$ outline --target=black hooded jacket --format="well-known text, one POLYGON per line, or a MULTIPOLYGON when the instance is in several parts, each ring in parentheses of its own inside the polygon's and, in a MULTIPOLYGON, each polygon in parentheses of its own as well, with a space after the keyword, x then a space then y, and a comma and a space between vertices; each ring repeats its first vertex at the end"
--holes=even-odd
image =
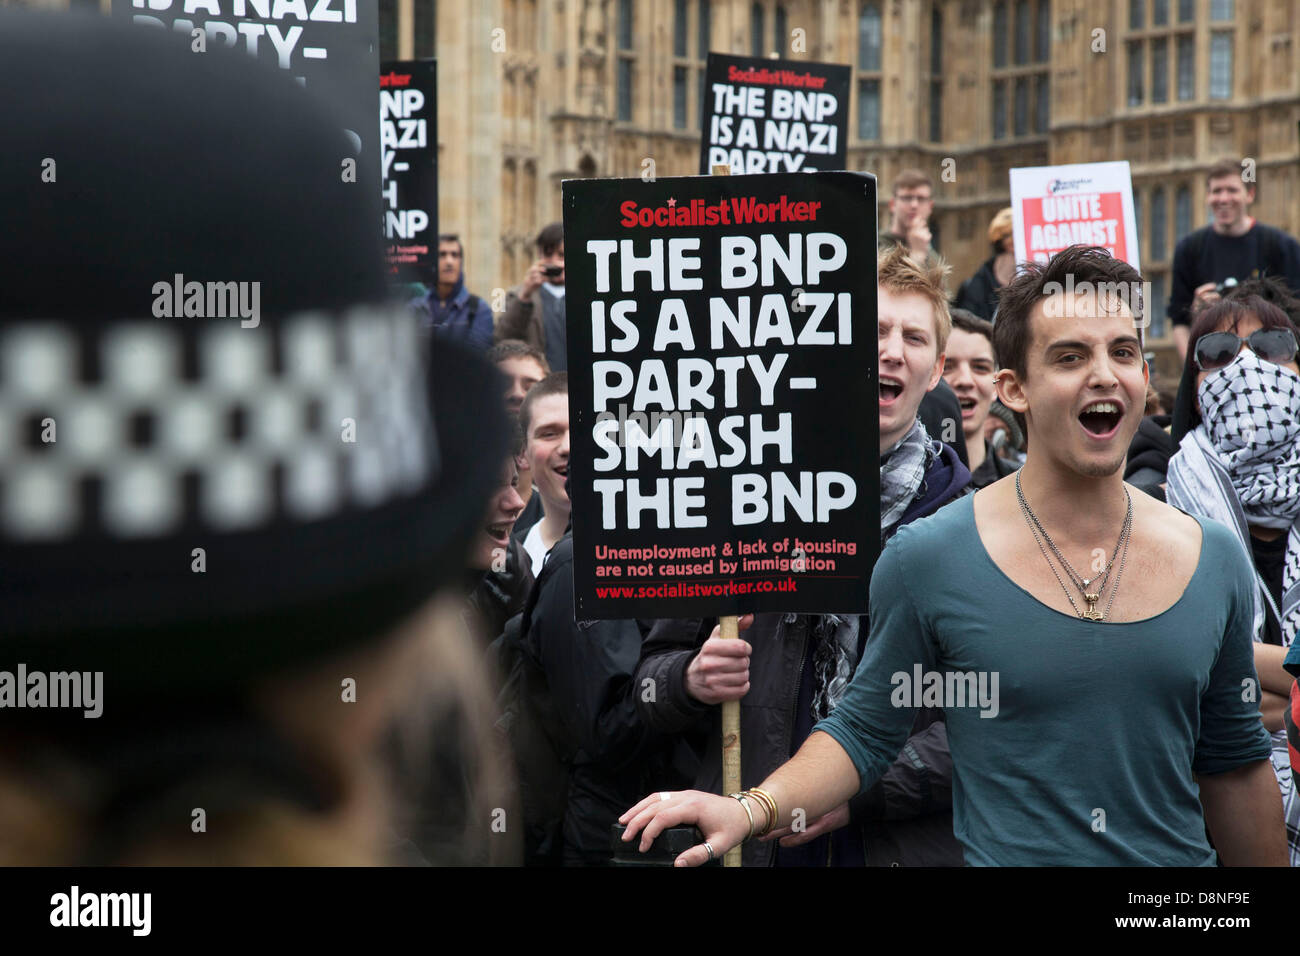
POLYGON ((567 770, 567 780, 544 781, 527 769, 543 754, 518 754, 525 809, 555 802, 555 793, 538 793, 539 788, 564 787, 561 860, 566 865, 599 865, 611 861, 611 829, 620 815, 654 789, 684 789, 697 770, 694 752, 680 739, 662 733, 641 719, 636 702, 638 686, 633 679, 649 623, 632 620, 575 622, 572 536, 567 534, 550 552, 521 621, 521 650, 529 662, 532 676, 520 718, 547 729, 553 751, 567 770))
POLYGON ((1160 501, 1165 500, 1164 490, 1159 486, 1165 482, 1169 460, 1175 448, 1168 429, 1171 422, 1170 414, 1143 417, 1129 447, 1124 479, 1160 501))
POLYGON ((1172 415, 1170 432, 1173 448, 1177 449, 1185 435, 1201 423, 1201 415, 1196 406, 1196 376, 1194 366, 1189 362, 1185 366, 1178 390, 1172 415))
POLYGON ((993 265, 995 257, 989 257, 971 277, 962 283, 955 299, 955 305, 972 313, 981 318, 992 321, 998 305, 997 293, 1002 287, 994 275, 993 265))
POLYGON ((917 414, 932 439, 942 441, 954 450, 957 457, 964 466, 969 464, 968 451, 961 426, 961 410, 959 401, 950 386, 941 378, 935 387, 924 395, 917 414))
POLYGON ((504 565, 500 570, 489 570, 473 576, 465 608, 466 623, 486 642, 494 641, 503 631, 507 620, 522 610, 533 583, 531 567, 520 541, 512 538, 506 550, 504 565))
POLYGON ((1165 501, 1165 491, 1158 486, 1166 480, 1169 459, 1176 453, 1184 436, 1201 423, 1201 416, 1196 407, 1196 368, 1189 359, 1185 362, 1172 414, 1168 416, 1151 416, 1144 418, 1130 446, 1124 478, 1160 500, 1165 501))

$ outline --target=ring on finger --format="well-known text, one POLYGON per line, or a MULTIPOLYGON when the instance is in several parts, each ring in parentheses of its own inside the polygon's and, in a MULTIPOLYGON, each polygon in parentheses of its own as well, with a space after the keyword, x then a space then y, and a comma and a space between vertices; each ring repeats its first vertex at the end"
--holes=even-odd
POLYGON ((707 861, 713 861, 715 858, 715 851, 709 842, 705 841, 703 844, 707 854, 707 861))
POLYGON ((669 792, 661 792, 660 795, 661 801, 665 802, 669 800, 671 796, 669 792))

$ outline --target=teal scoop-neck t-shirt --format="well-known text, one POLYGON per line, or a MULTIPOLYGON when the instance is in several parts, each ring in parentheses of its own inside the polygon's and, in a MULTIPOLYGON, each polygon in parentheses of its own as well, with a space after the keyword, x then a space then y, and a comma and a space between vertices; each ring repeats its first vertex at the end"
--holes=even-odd
POLYGON ((993 563, 977 532, 971 495, 899 530, 879 557, 870 585, 870 631, 863 658, 845 695, 831 715, 815 726, 842 745, 858 770, 863 791, 871 787, 890 766, 907 739, 918 706, 942 701, 953 762, 954 829, 969 865, 1188 866, 1214 865, 1193 775, 1221 773, 1270 756, 1270 739, 1260 718, 1253 652, 1253 575, 1229 529, 1197 517, 1204 536, 1196 570, 1179 603, 1152 618, 1128 623, 1094 623, 1051 609, 1012 581, 993 563))

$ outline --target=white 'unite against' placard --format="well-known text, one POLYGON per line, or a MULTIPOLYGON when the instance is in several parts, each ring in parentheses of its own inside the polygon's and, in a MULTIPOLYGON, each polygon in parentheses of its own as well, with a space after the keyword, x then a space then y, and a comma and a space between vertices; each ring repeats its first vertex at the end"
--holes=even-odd
POLYGON ((1105 247, 1111 255, 1127 262, 1140 272, 1139 244, 1129 163, 1125 161, 1010 169, 1010 185, 1016 261, 1045 263, 1054 254, 1071 245, 1079 244, 1105 247))

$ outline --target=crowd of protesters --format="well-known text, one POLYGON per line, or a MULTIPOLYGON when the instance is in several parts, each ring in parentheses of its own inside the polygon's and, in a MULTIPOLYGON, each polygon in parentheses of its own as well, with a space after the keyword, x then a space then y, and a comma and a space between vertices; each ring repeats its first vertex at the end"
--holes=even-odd
POLYGON ((1071 247, 1044 264, 1011 269, 1005 211, 990 224, 991 257, 955 296, 932 230, 933 182, 914 170, 894 183, 877 263, 881 548, 868 615, 760 614, 741 618, 742 640, 723 638, 717 619, 580 621, 574 607, 568 385, 568 368, 563 227, 546 226, 527 274, 498 306, 466 288, 463 244, 440 235, 436 277, 392 303, 366 206, 338 203, 339 117, 276 71, 214 50, 195 71, 189 49, 117 22, 0 11, 0 86, 46 75, 41 97, 0 101, 0 121, 18 137, 0 169, 19 194, 1 242, 7 282, 0 318, 3 463, 0 796, 0 862, 21 864, 482 863, 594 866, 635 858, 668 828, 694 826, 676 865, 707 864, 739 844, 745 865, 1300 864, 1300 803, 1294 791, 1300 624, 1300 246, 1247 215, 1256 190, 1230 165, 1208 171, 1212 224, 1178 245, 1170 318, 1186 327, 1184 370, 1175 396, 1152 385, 1135 314, 1126 302, 1077 301, 1074 313, 1048 319, 1047 288, 1060 280, 1131 284, 1139 275, 1098 248, 1071 247), (149 317, 154 280, 170 275, 255 276, 276 261, 260 327, 245 332, 221 316, 149 317), (891 704, 888 676, 913 664, 1001 675, 1007 692, 995 721, 971 708, 891 704), (101 673, 112 695, 95 719, 47 710, 44 684, 14 711, 12 673, 101 673), (721 794, 720 710, 738 701, 744 749, 742 793, 721 794), (56 190, 36 181, 30 156, 69 159, 56 190), (1101 540, 1117 551, 1085 580, 1072 569, 1101 540), (75 296, 66 291, 68 260, 81 265, 75 296))
MULTIPOLYGON (((1300 371, 1295 361, 1300 281, 1291 237, 1241 218, 1254 189, 1224 189, 1225 163, 1206 177, 1214 224, 1179 247, 1177 266, 1196 301, 1168 303, 1175 323, 1191 314, 1178 393, 1152 380, 1139 337, 1114 349, 1121 382, 1076 343, 1084 392, 1119 401, 1090 405, 1093 430, 1127 418, 1126 405, 1141 407, 1126 453, 1114 466, 1150 505, 1130 504, 1128 523, 1192 563, 1155 618, 1120 602, 1124 619, 1145 624, 1188 604, 1200 549, 1228 548, 1249 559, 1244 614, 1229 615, 1236 634, 1213 636, 1239 656, 1250 643, 1258 685, 1244 711, 1214 712, 1207 696, 1197 717, 1224 735, 1149 745, 1173 753, 1184 742, 1199 776, 1201 803, 1190 775, 1147 789, 1125 777, 1114 789, 1150 831, 1125 836, 1114 849, 1094 849, 1078 836, 1088 821, 1066 821, 1066 742, 1017 756, 1019 767, 966 765, 966 793, 957 788, 944 710, 923 706, 871 757, 844 746, 867 785, 795 824, 748 789, 731 806, 756 838, 743 846, 744 866, 960 865, 965 863, 1205 863, 1207 844, 1223 862, 1300 862, 1300 809, 1291 778, 1300 662, 1290 649, 1300 617, 1300 371), (1221 781, 1247 776, 1270 760, 1274 802, 1258 786, 1237 804, 1221 781), (1224 287, 1220 258, 1204 248, 1252 236, 1230 265, 1241 279, 1224 287), (1213 538, 1154 510, 1166 503, 1224 527, 1213 538), (1035 816, 1042 833, 1017 835, 1006 801, 1035 816), (1246 835, 1228 820, 1243 812, 1262 812, 1268 825, 1246 835), (1123 396, 1128 383, 1140 389, 1133 403, 1123 396), (1209 833, 1189 834, 1192 818, 1209 833), (991 838, 1013 844, 992 852, 991 838)), ((862 688, 874 646, 884 656, 897 613, 886 605, 872 616, 763 614, 741 617, 742 641, 723 639, 717 619, 580 621, 575 614, 568 493, 568 412, 563 340, 563 233, 557 222, 537 236, 538 259, 497 316, 491 359, 508 382, 504 406, 520 423, 519 439, 482 543, 506 555, 502 567, 471 571, 469 603, 481 609, 486 592, 508 622, 479 632, 499 681, 500 731, 513 750, 525 821, 528 864, 605 865, 617 858, 610 828, 621 822, 656 833, 672 823, 694 822, 707 837, 727 805, 700 802, 722 791, 720 704, 740 701, 744 788, 786 779, 781 765, 848 736, 849 712, 836 724, 837 705, 871 710, 862 688), (506 525, 529 502, 507 539, 506 525), (515 489, 526 473, 534 487, 515 489)), ((1020 469, 1033 455, 1062 457, 1059 433, 1009 405, 1027 393, 997 386, 1005 370, 1024 381, 1048 279, 1065 269, 1082 278, 1139 278, 1100 250, 1071 247, 1046 267, 1014 268, 1011 209, 1000 210, 989 225, 990 258, 954 292, 928 226, 933 182, 915 169, 896 180, 878 255, 881 511, 882 544, 913 523, 929 532, 959 524, 975 491, 1017 495, 1020 469)), ((1110 743, 1143 751, 1129 736, 1177 731, 1186 700, 1135 706, 1098 687, 1079 713, 1131 708, 1110 743)), ((1014 627, 982 594, 956 598, 973 615, 1014 627)), ((1243 599, 1224 578, 1216 593, 1194 595, 1222 609, 1243 599)), ((704 843, 678 862, 720 860, 723 847, 704 843)), ((1167 555, 1147 563, 1169 582, 1180 574, 1167 555)), ((1134 752, 1102 752, 1114 779, 1134 752)), ((963 738, 966 752, 989 760, 998 746, 963 738)), ((469 331, 432 320, 436 335, 469 335, 469 331)), ((1221 684, 1222 670, 1199 671, 1201 683, 1221 684)), ((1143 324, 1126 311, 1131 337, 1143 324)))
POLYGON ((954 293, 932 227, 933 181, 915 169, 896 179, 878 252, 880 540, 869 615, 757 614, 740 619, 742 640, 724 639, 718 619, 580 621, 573 591, 568 396, 568 364, 563 226, 546 225, 522 282, 497 304, 465 287, 464 248, 454 233, 439 236, 437 274, 392 307, 367 207, 338 202, 339 118, 275 70, 214 50, 197 71, 189 49, 123 23, 0 10, 0 86, 43 74, 42 97, 0 100, 0 119, 16 138, 0 169, 19 192, 4 234, 0 421, 6 428, 0 524, 4 631, 0 646, 0 861, 12 864, 603 864, 635 857, 669 827, 695 827, 675 864, 704 865, 740 844, 745 865, 1300 864, 1300 802, 1294 790, 1300 627, 1300 245, 1247 215, 1257 190, 1229 163, 1205 177, 1212 223, 1178 244, 1169 313, 1185 359, 1176 394, 1153 383, 1129 303, 1080 299, 1073 313, 1049 319, 1047 288, 1062 280, 1129 285, 1141 276, 1099 248, 1069 247, 1047 263, 1014 268, 1008 211, 992 219, 989 260, 954 293), (261 326, 244 333, 222 315, 149 320, 153 283, 161 276, 248 276, 273 261, 261 326), (889 674, 916 666, 1003 675, 1006 694, 995 720, 971 708, 892 704, 889 674), (111 697, 94 719, 46 710, 42 683, 13 711, 13 671, 103 674, 111 697), (744 751, 742 793, 722 794, 720 709, 738 701, 744 751), (79 156, 55 190, 37 180, 30 156, 79 156), (1072 567, 1101 540, 1116 550, 1084 579, 1072 567), (81 265, 76 299, 51 306, 70 260, 81 265), (360 450, 347 429, 388 437, 360 450))

